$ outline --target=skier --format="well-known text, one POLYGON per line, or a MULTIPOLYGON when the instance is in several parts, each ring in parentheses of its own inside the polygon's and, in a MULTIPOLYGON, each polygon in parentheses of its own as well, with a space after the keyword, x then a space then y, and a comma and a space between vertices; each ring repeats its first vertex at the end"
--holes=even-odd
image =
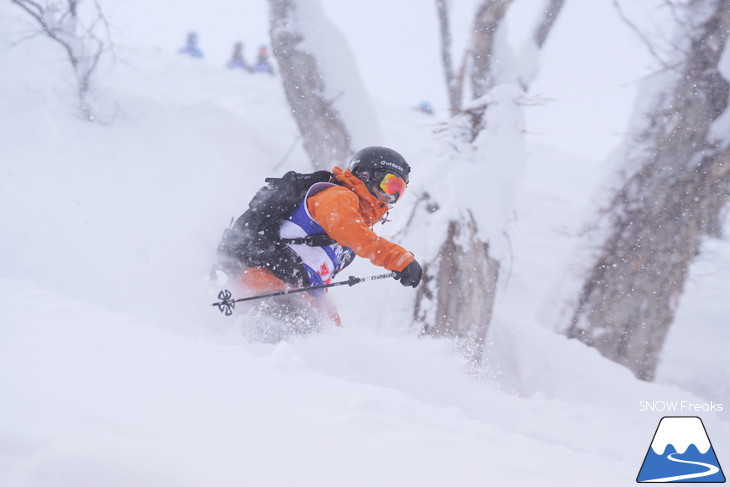
POLYGON ((243 55, 243 44, 240 42, 236 42, 234 46, 233 52, 231 58, 225 66, 229 69, 243 69, 250 72, 251 69, 246 62, 243 55))
POLYGON ((251 67, 251 72, 258 73, 266 73, 274 75, 274 69, 269 60, 268 50, 265 45, 261 45, 258 51, 256 63, 251 67))
POLYGON ((418 105, 415 109, 421 112, 429 115, 433 115, 434 113, 432 105, 427 101, 423 99, 418 105))
POLYGON ((189 32, 187 36, 186 43, 185 47, 181 48, 178 52, 180 54, 184 54, 196 58, 203 58, 203 54, 202 50, 198 47, 198 35, 194 32, 189 32))
MULTIPOLYGON (((243 291, 253 294, 329 283, 335 275, 351 263, 355 255, 367 258, 374 264, 396 272, 394 277, 404 286, 418 287, 422 274, 422 268, 411 252, 377 235, 371 228, 402 198, 409 180, 410 167, 402 156, 394 150, 383 147, 367 147, 356 153, 345 170, 335 167, 332 172, 322 171, 309 175, 288 174, 278 181, 292 180, 289 186, 293 186, 297 177, 303 182, 303 193, 294 203, 295 209, 274 222, 274 232, 256 227, 256 213, 271 216, 277 212, 265 201, 289 190, 281 185, 278 193, 271 191, 273 183, 259 192, 250 205, 250 209, 227 230, 219 247, 219 270, 225 271, 227 279, 237 281, 243 291)), ((322 315, 339 325, 339 315, 323 292, 312 291, 295 295, 264 300, 262 311, 288 321, 310 324, 322 315)))

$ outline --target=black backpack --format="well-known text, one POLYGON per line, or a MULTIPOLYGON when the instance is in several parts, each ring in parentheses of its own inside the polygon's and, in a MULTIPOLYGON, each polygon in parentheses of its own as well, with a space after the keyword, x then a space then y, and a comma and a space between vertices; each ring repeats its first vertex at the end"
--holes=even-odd
POLYGON ((290 171, 280 178, 265 178, 266 185, 257 192, 249 204, 249 208, 224 233, 218 248, 219 254, 246 267, 262 267, 271 271, 274 275, 290 284, 298 284, 303 280, 301 260, 286 244, 306 244, 314 246, 324 246, 337 243, 326 234, 310 235, 306 238, 282 239, 279 235, 281 221, 292 215, 311 186, 319 182, 328 182, 333 176, 329 171, 321 171, 305 174, 290 171))

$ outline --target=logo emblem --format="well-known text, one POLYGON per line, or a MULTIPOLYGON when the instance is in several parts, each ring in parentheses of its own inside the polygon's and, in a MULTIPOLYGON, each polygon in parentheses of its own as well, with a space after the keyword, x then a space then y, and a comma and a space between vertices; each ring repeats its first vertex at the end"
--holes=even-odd
POLYGON ((380 165, 382 166, 386 166, 394 168, 399 171, 403 171, 403 169, 401 165, 392 162, 386 161, 380 161, 380 165))
POLYGON ((636 481, 642 483, 696 482, 701 483, 722 483, 726 480, 706 431, 700 417, 663 417, 660 421, 644 460, 636 481))

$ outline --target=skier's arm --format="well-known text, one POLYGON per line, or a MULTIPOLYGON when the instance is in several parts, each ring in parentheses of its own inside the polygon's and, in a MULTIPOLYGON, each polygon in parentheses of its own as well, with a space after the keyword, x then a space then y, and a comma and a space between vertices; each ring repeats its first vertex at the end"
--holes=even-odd
POLYGON ((401 247, 379 236, 369 228, 358 210, 359 204, 359 197, 351 191, 344 188, 331 188, 310 198, 307 206, 310 214, 332 239, 337 241, 340 245, 351 247, 358 256, 369 259, 374 265, 383 267, 388 270, 401 271, 414 260, 413 254, 401 247))

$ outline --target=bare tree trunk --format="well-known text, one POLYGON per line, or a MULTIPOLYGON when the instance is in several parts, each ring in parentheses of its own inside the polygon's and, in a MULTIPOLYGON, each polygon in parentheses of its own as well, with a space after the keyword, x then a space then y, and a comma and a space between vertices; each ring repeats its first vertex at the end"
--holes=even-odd
MULTIPOLYGON (((448 221, 445 239, 435 260, 424 265, 424 283, 419 290, 414 315, 415 321, 422 324, 425 333, 438 336, 453 336, 466 341, 470 358, 480 362, 485 338, 491 321, 501 263, 490 254, 490 245, 478 236, 478 224, 474 213, 479 209, 471 208, 463 212, 465 218, 448 221)), ((513 0, 485 0, 477 10, 473 24, 473 35, 467 56, 472 64, 469 71, 473 100, 487 95, 497 82, 495 65, 500 61, 495 54, 496 34, 513 0)), ((473 104, 466 110, 461 109, 461 78, 454 74, 451 62, 447 3, 443 0, 436 0, 441 29, 441 52, 453 112, 452 131, 463 135, 460 144, 473 145, 479 134, 488 129, 485 125, 487 102, 473 104)), ((542 36, 546 37, 563 3, 552 1, 545 14, 554 16, 551 20, 544 20, 542 36)), ((436 211, 439 205, 428 196, 424 211, 436 211)))
POLYGON ((109 27, 98 3, 94 2, 94 10, 92 22, 88 27, 84 26, 78 15, 78 6, 81 0, 66 0, 65 7, 63 2, 23 0, 9 0, 24 11, 36 21, 47 36, 63 47, 73 70, 77 85, 77 91, 79 102, 79 111, 86 120, 93 121, 96 117, 89 101, 89 96, 91 89, 91 81, 103 54, 112 48, 109 32, 109 27))
POLYGON ((349 159, 353 152, 350 135, 340 114, 333 105, 338 95, 332 97, 327 94, 326 80, 322 73, 318 60, 313 53, 309 52, 302 47, 304 37, 301 32, 297 12, 298 0, 269 0, 270 8, 270 34, 274 53, 280 68, 284 90, 303 139, 303 146, 314 166, 319 169, 329 169, 335 164, 349 159))
POLYGON ((480 361, 488 327, 491 321, 499 270, 499 262, 489 256, 489 246, 476 236, 476 224, 472 216, 466 223, 454 221, 449 222, 447 237, 443 244, 436 261, 426 264, 424 268, 424 283, 418 288, 417 303, 414 314, 417 321, 424 323, 423 332, 436 336, 458 337, 467 341, 470 358, 477 362, 480 361))
POLYGON ((454 71, 451 44, 451 34, 449 18, 449 10, 447 4, 447 0, 436 0, 437 12, 439 22, 441 45, 441 54, 442 64, 444 68, 445 79, 448 93, 449 103, 451 114, 457 114, 461 108, 463 93, 463 85, 466 62, 468 51, 464 52, 462 63, 458 71, 454 71))
POLYGON ((691 3, 688 8, 695 9, 691 18, 702 18, 708 6, 713 10, 711 16, 682 36, 691 40, 671 83, 664 91, 657 93, 653 111, 647 115, 647 127, 633 140, 633 151, 626 163, 630 175, 626 178, 607 209, 608 235, 583 285, 568 334, 596 348, 605 356, 630 368, 637 377, 644 380, 653 380, 660 353, 684 287, 689 264, 698 253, 701 236, 719 231, 721 214, 730 194, 730 138, 725 134, 722 140, 713 140, 710 132, 713 123, 728 107, 729 84, 718 71, 718 63, 725 48, 730 27, 730 6, 726 0, 709 0, 691 3))
POLYGON ((472 33, 473 37, 472 42, 471 78, 472 98, 477 99, 488 93, 496 84, 495 51, 495 35, 507 11, 513 0, 488 0, 481 4, 475 16, 472 33))

